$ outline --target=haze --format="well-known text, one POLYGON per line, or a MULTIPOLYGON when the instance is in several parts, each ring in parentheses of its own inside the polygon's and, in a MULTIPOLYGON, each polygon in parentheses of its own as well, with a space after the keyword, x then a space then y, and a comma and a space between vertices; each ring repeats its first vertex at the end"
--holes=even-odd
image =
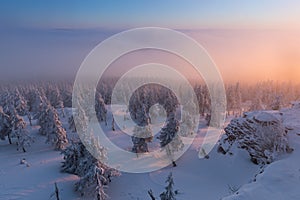
MULTIPOLYGON (((69 1, 65 0, 59 1, 8 1, 3 1, 0 10, 0 63, 1 71, 0 80, 13 80, 39 78, 73 78, 86 55, 101 41, 116 33, 129 28, 148 26, 154 26, 172 28, 183 32, 195 39, 206 49, 219 68, 225 81, 257 82, 263 80, 272 80, 300 82, 300 13, 300 3, 296 1, 238 1, 166 1, 162 2, 156 1, 149 3, 138 1, 116 1, 112 3, 101 1, 69 1)), ((133 65, 144 62, 163 62, 184 70, 187 76, 193 76, 193 72, 186 62, 164 53, 144 51, 134 53, 115 62, 110 73, 115 74, 125 71, 133 65)))

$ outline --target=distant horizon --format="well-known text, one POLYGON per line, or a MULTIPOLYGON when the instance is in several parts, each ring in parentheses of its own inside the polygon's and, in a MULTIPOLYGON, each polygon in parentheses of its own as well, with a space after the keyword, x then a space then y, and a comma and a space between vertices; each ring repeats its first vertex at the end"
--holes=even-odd
MULTIPOLYGON (((300 83, 300 25, 299 2, 294 0, 286 2, 278 0, 271 1, 261 0, 236 2, 232 0, 226 2, 215 0, 207 2, 193 1, 153 1, 149 2, 135 1, 128 3, 121 1, 115 1, 111 3, 91 0, 87 3, 78 0, 70 1, 66 0, 40 1, 35 0, 23 1, 10 0, 2 3, 0 10, 0 65, 1 69, 0 80, 41 79, 74 78, 82 62, 92 49, 102 41, 117 33, 131 28, 148 27, 160 27, 173 29, 184 33, 194 39, 207 50, 212 59, 218 67, 225 82, 242 82, 253 83, 266 80, 271 80, 300 83)), ((187 76, 193 76, 195 73, 186 61, 164 53, 160 55, 154 52, 137 52, 128 54, 128 58, 120 58, 114 62, 111 71, 117 73, 123 72, 138 64, 145 62, 163 62, 181 71, 187 76)))

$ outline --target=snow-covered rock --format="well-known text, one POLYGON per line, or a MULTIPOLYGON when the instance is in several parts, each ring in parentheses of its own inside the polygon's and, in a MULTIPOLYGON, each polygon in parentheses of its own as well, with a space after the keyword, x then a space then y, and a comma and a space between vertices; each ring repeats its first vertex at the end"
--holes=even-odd
POLYGON ((289 146, 287 138, 287 132, 284 126, 283 126, 281 117, 282 113, 273 111, 267 112, 262 111, 258 112, 250 112, 246 113, 243 117, 232 120, 229 125, 225 129, 225 134, 221 140, 220 145, 218 149, 221 153, 225 154, 230 151, 231 146, 236 143, 241 148, 246 150, 249 154, 253 163, 258 164, 268 164, 274 161, 279 154, 284 153, 289 153, 293 150, 289 146))
POLYGON ((300 180, 300 139, 299 135, 296 134, 300 132, 300 125, 299 127, 300 119, 299 120, 300 113, 300 109, 291 108, 293 109, 286 109, 282 112, 283 124, 289 126, 288 137, 291 146, 295 149, 292 154, 272 163, 264 168, 263 172, 257 175, 254 182, 246 184, 233 194, 229 196, 222 199, 223 200, 254 200, 252 199, 267 200, 271 199, 274 200, 296 200, 300 199, 300 192, 299 188, 300 180))

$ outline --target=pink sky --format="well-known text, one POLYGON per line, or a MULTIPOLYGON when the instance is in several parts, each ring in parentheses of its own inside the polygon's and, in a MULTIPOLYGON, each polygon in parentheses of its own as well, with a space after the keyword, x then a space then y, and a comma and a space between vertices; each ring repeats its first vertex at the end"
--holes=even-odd
MULTIPOLYGON (((300 82, 300 36, 300 31, 256 30, 211 30, 203 31, 199 31, 185 32, 190 36, 197 40, 208 52, 218 67, 225 82, 236 82, 236 81, 253 83, 259 81, 263 81, 267 80, 300 82)), ((150 50, 142 52, 133 52, 117 60, 110 68, 111 71, 118 70, 121 74, 131 67, 148 62, 154 62, 166 64, 175 68, 188 77, 194 77, 196 73, 189 64, 182 59, 169 53, 150 50)))

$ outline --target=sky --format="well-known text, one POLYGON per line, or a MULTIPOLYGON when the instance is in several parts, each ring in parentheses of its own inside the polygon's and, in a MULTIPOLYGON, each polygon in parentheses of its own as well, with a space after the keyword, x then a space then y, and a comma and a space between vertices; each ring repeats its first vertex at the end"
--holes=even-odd
MULTIPOLYGON (((150 26, 164 27, 179 30, 197 40, 208 52, 219 68, 225 81, 253 81, 273 79, 287 81, 298 81, 300 76, 300 2, 296 0, 226 0, 189 0, 185 1, 177 0, 152 1, 138 0, 116 0, 112 1, 90 0, 0 0, 0 65, 1 71, 0 80, 29 78, 74 76, 86 55, 99 43, 110 36, 124 30, 132 28, 150 26)), ((123 59, 115 69, 121 68, 125 65, 130 65, 132 59, 123 59)), ((162 58, 158 55, 156 60, 163 59, 168 62, 169 57, 162 58)), ((182 62, 182 68, 188 67, 182 62)), ((137 54, 138 59, 143 56, 137 54)))

